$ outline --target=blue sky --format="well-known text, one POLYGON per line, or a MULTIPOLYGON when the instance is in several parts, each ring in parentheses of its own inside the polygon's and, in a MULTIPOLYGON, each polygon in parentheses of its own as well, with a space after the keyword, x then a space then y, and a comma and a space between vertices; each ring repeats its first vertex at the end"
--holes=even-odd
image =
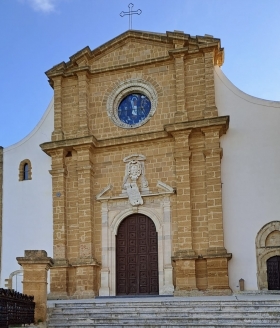
MULTIPOLYGON (((0 84, 1 91, 0 122, 0 145, 6 147, 20 140, 32 130, 41 118, 53 95, 53 91, 44 72, 62 61, 68 61, 69 57, 86 46, 93 49, 122 33, 128 29, 128 17, 119 17, 120 12, 128 10, 129 1, 115 0, 1 0, 0 9, 0 43, 1 47, 0 58, 1 75, 0 84)), ((225 62, 222 68, 227 77, 241 90, 256 97, 280 101, 280 15, 280 0, 134 0, 134 10, 141 9, 143 14, 133 16, 133 29, 157 32, 180 30, 192 35, 210 34, 220 39, 225 51, 225 62)))

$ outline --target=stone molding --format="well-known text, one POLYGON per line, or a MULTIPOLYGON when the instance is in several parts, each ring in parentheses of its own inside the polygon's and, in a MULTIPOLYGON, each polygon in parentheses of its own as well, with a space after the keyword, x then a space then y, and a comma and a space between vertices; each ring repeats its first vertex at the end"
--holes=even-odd
POLYGON ((87 71, 92 74, 102 73, 106 71, 110 71, 120 69, 124 69, 141 65, 145 65, 156 62, 170 60, 170 56, 174 56, 172 52, 167 56, 155 59, 151 59, 126 65, 122 65, 112 66, 105 69, 91 70, 89 63, 92 60, 96 60, 115 47, 117 44, 124 43, 129 39, 147 42, 151 41, 158 44, 167 44, 171 45, 180 52, 183 47, 186 54, 191 55, 198 53, 202 53, 206 51, 214 51, 214 62, 220 66, 223 64, 224 57, 223 52, 223 48, 221 48, 220 39, 207 36, 191 36, 182 32, 178 33, 177 31, 172 32, 168 31, 165 33, 156 33, 140 31, 134 31, 130 30, 107 42, 96 49, 92 50, 88 47, 82 49, 70 57, 70 61, 66 63, 62 62, 45 72, 45 74, 49 77, 51 86, 53 86, 53 79, 58 76, 68 76, 73 75, 80 71, 87 71))
POLYGON ((271 257, 276 256, 280 256, 280 239, 275 240, 273 244, 275 245, 271 246, 270 237, 272 233, 277 231, 280 235, 280 221, 271 221, 261 228, 256 237, 255 245, 256 245, 257 270, 257 277, 258 287, 260 290, 264 289, 268 289, 267 274, 267 266, 266 261, 271 257))
POLYGON ((143 125, 153 116, 155 112, 157 107, 158 97, 156 90, 151 83, 143 79, 139 78, 132 78, 127 80, 120 83, 116 86, 108 97, 107 102, 107 112, 109 117, 115 125, 125 129, 137 128, 143 125), (151 109, 147 117, 142 121, 136 124, 132 125, 127 124, 121 121, 118 116, 118 108, 120 103, 123 99, 123 98, 132 93, 141 93, 148 97, 151 103, 151 109))
POLYGON ((98 140, 93 136, 89 136, 81 138, 75 138, 71 139, 48 142, 44 143, 40 145, 43 151, 50 155, 51 151, 56 149, 63 148, 68 147, 66 148, 74 147, 79 145, 83 145, 90 144, 97 148, 104 148, 110 146, 116 146, 128 144, 138 142, 143 142, 155 140, 159 139, 170 138, 170 134, 173 132, 187 130, 200 129, 204 127, 217 126, 221 126, 220 134, 224 134, 227 130, 229 125, 229 116, 221 116, 209 119, 205 119, 176 123, 163 126, 165 131, 146 133, 141 134, 137 135, 133 135, 117 138, 112 138, 104 140, 98 140))
POLYGON ((159 295, 172 295, 174 290, 172 274, 171 253, 172 249, 171 238, 171 219, 170 198, 166 196, 158 198, 159 201, 153 204, 153 207, 149 207, 149 204, 145 204, 137 207, 131 206, 128 201, 114 200, 102 202, 101 212, 102 218, 102 258, 101 281, 101 286, 99 292, 99 296, 116 296, 116 283, 115 279, 116 275, 116 254, 116 237, 119 226, 123 219, 132 214, 139 213, 146 215, 154 222, 158 235, 159 276, 159 295))

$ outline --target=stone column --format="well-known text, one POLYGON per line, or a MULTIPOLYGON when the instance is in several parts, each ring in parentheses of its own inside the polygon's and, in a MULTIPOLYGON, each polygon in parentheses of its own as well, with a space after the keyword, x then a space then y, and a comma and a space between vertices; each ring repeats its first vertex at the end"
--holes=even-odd
POLYGON ((176 288, 175 295, 180 295, 186 291, 195 290, 196 288, 195 261, 197 257, 193 249, 192 240, 192 221, 190 175, 190 159, 191 153, 189 149, 189 137, 191 130, 186 130, 188 131, 171 132, 175 140, 175 155, 176 167, 177 207, 177 225, 178 231, 177 250, 173 259, 175 262, 175 271, 176 288))
POLYGON ((67 256, 67 235, 66 212, 66 174, 67 174, 65 166, 65 151, 62 149, 58 149, 51 152, 52 160, 52 170, 49 171, 52 176, 53 210, 53 246, 54 266, 51 270, 51 292, 49 296, 50 299, 63 299, 68 297, 67 286, 67 269, 68 265, 67 256))
POLYGON ((88 118, 88 97, 89 89, 88 91, 89 85, 87 72, 83 71, 77 73, 78 79, 78 94, 79 117, 79 129, 77 132, 77 137, 81 137, 89 135, 88 118))
POLYGON ((209 240, 206 258, 207 262, 208 289, 217 291, 227 289, 230 293, 228 278, 228 261, 231 257, 231 254, 228 254, 224 246, 223 216, 222 209, 222 199, 221 164, 222 150, 220 147, 220 137, 223 126, 215 126, 204 128, 202 130, 205 136, 205 151, 204 151, 206 166, 206 183, 207 201, 208 223, 208 228, 209 240))
POLYGON ((214 73, 214 51, 211 49, 207 49, 207 47, 204 51, 204 58, 205 80, 205 102, 204 118, 218 117, 218 111, 215 102, 215 94, 214 73))
POLYGON ((47 272, 53 264, 52 258, 47 257, 47 252, 43 250, 25 250, 25 257, 17 257, 18 263, 22 266, 23 270, 23 293, 34 297, 35 307, 35 321, 36 323, 40 320, 45 323, 47 316, 47 272))
POLYGON ((93 192, 93 173, 94 175, 92 159, 92 148, 89 144, 84 146, 78 146, 74 148, 77 152, 77 163, 78 185, 77 192, 79 196, 78 199, 78 218, 79 234, 78 238, 79 246, 79 258, 77 259, 77 263, 73 262, 76 267, 76 291, 74 295, 78 297, 85 297, 83 298, 94 297, 97 295, 97 278, 98 266, 94 257, 94 224, 93 201, 94 197, 93 192))
POLYGON ((53 78, 54 98, 54 130, 52 134, 52 141, 56 141, 59 140, 64 139, 64 135, 62 126, 63 122, 62 111, 62 76, 58 76, 53 78))

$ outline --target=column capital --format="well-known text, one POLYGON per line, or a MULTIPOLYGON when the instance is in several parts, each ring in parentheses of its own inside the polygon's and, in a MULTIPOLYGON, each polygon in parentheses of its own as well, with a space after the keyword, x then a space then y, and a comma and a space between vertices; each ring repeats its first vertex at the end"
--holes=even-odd
POLYGON ((43 250, 25 250, 25 256, 23 257, 18 257, 16 258, 18 262, 21 266, 24 266, 26 264, 42 264, 46 265, 47 270, 48 269, 53 266, 54 263, 52 258, 47 256, 47 252, 43 250))

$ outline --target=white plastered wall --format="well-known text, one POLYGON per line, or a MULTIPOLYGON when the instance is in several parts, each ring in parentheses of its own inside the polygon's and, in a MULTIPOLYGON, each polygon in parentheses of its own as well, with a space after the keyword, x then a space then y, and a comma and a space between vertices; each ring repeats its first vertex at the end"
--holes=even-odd
POLYGON ((245 279, 245 290, 257 290, 257 269, 255 239, 260 229, 267 223, 271 221, 280 220, 280 149, 279 145, 280 137, 280 102, 267 101, 250 96, 237 89, 225 76, 219 67, 215 67, 215 78, 216 104, 220 116, 227 115, 231 116, 228 132, 221 139, 221 147, 223 148, 222 171, 223 210, 225 237, 225 246, 228 252, 232 253, 232 258, 229 262, 229 278, 231 290, 239 290, 239 278, 245 279))
POLYGON ((3 239, 2 260, 1 287, 4 288, 5 280, 12 272, 21 268, 16 261, 16 257, 24 256, 24 250, 47 250, 48 256, 52 256, 53 233, 52 232, 52 195, 51 176, 49 172, 51 164, 51 158, 42 151, 39 145, 44 142, 50 141, 53 128, 54 117, 53 116, 53 99, 42 118, 32 132, 19 142, 9 147, 5 148, 3 158, 4 162, 3 175, 3 239), (32 180, 19 181, 19 165, 21 161, 26 159, 30 159, 32 168, 32 180))

